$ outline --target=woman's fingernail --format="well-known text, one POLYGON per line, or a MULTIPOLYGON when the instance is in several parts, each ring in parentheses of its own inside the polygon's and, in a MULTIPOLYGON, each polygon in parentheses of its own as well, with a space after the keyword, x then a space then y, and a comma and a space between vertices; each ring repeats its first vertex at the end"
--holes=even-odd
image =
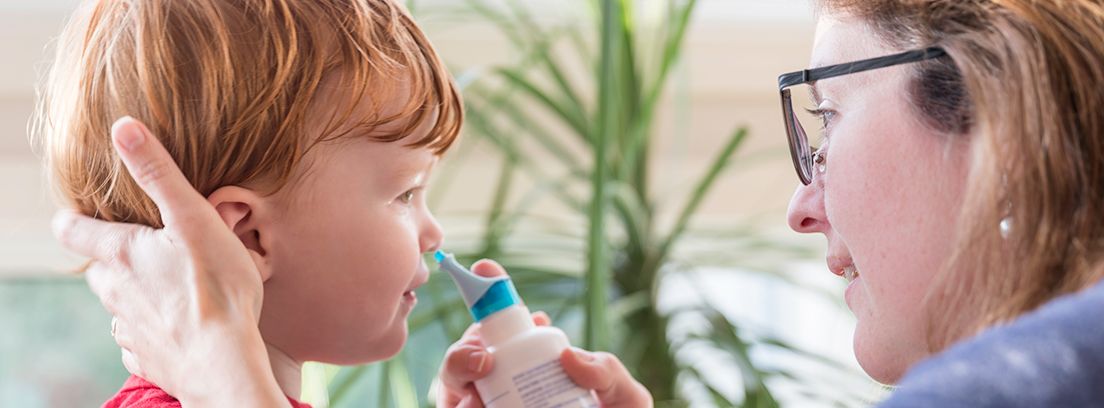
POLYGON ((127 116, 116 122, 114 132, 117 132, 117 138, 124 149, 128 151, 132 151, 143 144, 145 140, 145 136, 138 125, 133 118, 127 116), (128 122, 134 123, 133 125, 120 127, 128 122))
POLYGON ((476 351, 469 355, 469 369, 477 373, 481 373, 485 365, 487 354, 481 351, 476 351))

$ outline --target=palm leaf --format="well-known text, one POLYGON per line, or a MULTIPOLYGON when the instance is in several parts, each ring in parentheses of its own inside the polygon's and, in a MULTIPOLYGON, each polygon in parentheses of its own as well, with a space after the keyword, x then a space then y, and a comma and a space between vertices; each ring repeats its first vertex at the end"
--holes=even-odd
POLYGON ((690 219, 714 184, 717 178, 731 162, 732 156, 745 139, 747 134, 746 129, 740 128, 732 135, 708 168, 706 173, 696 184, 694 191, 685 205, 680 212, 672 230, 667 236, 660 247, 659 254, 664 257, 669 251, 671 247, 684 232, 690 219))
MULTIPOLYGON (((654 121, 671 73, 678 66, 697 0, 671 0, 668 17, 655 23, 637 20, 634 0, 590 0, 596 18, 589 33, 574 22, 561 28, 545 26, 520 0, 503 0, 505 8, 483 0, 466 0, 469 13, 494 26, 507 39, 517 57, 514 62, 471 73, 464 78, 468 138, 453 161, 482 160, 469 154, 473 141, 492 147, 502 163, 486 209, 475 214, 470 232, 450 231, 449 246, 465 264, 489 256, 504 264, 530 308, 547 310, 570 335, 578 334, 585 348, 614 351, 656 395, 657 407, 686 407, 678 382, 692 382, 718 407, 773 407, 779 405, 767 379, 797 379, 791 372, 757 364, 750 355, 753 347, 793 348, 783 340, 749 334, 747 326, 731 321, 709 305, 660 311, 657 295, 666 274, 692 273, 696 265, 736 265, 790 282, 778 260, 808 257, 812 253, 802 246, 780 244, 748 223, 721 232, 700 227, 695 214, 716 183, 727 171, 757 163, 755 156, 744 154, 738 163, 734 158, 748 133, 736 129, 670 214, 662 213, 650 179, 654 121), (742 370, 742 394, 730 397, 698 367, 678 357, 686 347, 706 347, 742 370), (707 321, 706 330, 676 339, 668 332, 669 320, 696 317, 707 321), (657 228, 657 221, 672 214, 675 222, 664 232, 657 228), (586 76, 571 76, 574 61, 586 68, 586 76), (547 213, 549 204, 566 211, 547 213), (578 57, 564 59, 563 49, 578 57)), ((334 404, 349 403, 352 389, 374 388, 380 406, 414 406, 430 385, 440 357, 403 352, 401 357, 386 363, 343 370, 331 383, 334 404)), ((472 320, 446 275, 435 274, 419 293, 425 300, 409 319, 411 333, 421 347, 441 347, 456 339, 472 320)), ((442 192, 433 202, 446 199, 442 192)), ((814 356, 797 354, 816 362, 814 356)))

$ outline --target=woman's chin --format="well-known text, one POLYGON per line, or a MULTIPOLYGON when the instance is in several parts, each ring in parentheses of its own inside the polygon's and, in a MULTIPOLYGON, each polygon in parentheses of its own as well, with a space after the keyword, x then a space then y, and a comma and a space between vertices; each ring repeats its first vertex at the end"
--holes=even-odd
POLYGON ((863 371, 874 380, 882 384, 891 385, 896 384, 904 374, 906 368, 897 354, 892 348, 884 347, 869 333, 864 333, 861 320, 856 327, 853 344, 853 350, 856 358, 863 371))

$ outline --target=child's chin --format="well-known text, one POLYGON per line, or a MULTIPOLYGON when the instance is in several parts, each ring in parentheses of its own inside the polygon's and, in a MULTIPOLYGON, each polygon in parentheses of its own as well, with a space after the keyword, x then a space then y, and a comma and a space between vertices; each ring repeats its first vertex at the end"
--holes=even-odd
POLYGON ((334 355, 332 359, 322 359, 330 361, 320 361, 325 363, 337 365, 359 365, 382 361, 394 357, 401 352, 407 339, 407 328, 405 322, 400 327, 394 328, 384 336, 375 336, 371 339, 363 341, 334 355))
POLYGON ((408 329, 405 321, 400 321, 384 336, 379 338, 362 348, 366 353, 361 364, 385 360, 389 359, 399 354, 402 350, 408 337, 408 329))

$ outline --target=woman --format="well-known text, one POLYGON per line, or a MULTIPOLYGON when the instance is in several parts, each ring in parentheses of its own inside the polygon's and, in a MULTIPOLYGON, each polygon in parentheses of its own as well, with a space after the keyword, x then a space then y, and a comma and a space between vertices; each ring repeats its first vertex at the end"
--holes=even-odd
MULTIPOLYGON (((909 369, 918 366, 889 404, 988 403, 1024 404, 1031 402, 1068 404, 1091 400, 1091 387, 1063 389, 1103 378, 1098 367, 1104 330, 1095 319, 1077 321, 1077 307, 1101 307, 1101 288, 1045 307, 1011 325, 977 335, 988 328, 1016 319, 1053 299, 1094 285, 1104 274, 1104 93, 1104 1, 1082 0, 821 0, 811 69, 780 78, 784 118, 801 184, 792 199, 788 219, 795 232, 824 234, 828 240, 827 261, 831 271, 851 281, 844 297, 858 319, 854 348, 862 368, 879 382, 898 383, 909 369), (811 85, 822 130, 796 121, 789 91, 801 84, 811 85), (1047 374, 1065 377, 1029 388, 1000 386, 1047 374), (1063 352, 1060 366, 1049 366, 1047 350, 1063 352), (1057 343, 1040 331, 1064 334, 1057 343), (930 357, 962 341, 960 345, 936 359, 930 357), (1027 363, 1035 372, 1014 370, 1027 363)), ((247 395, 265 396, 264 362, 254 340, 255 321, 235 312, 254 309, 261 292, 256 280, 241 277, 256 272, 246 254, 224 254, 234 236, 219 231, 217 219, 173 168, 170 159, 153 142, 131 151, 120 150, 135 177, 160 206, 167 220, 164 231, 105 224, 66 213, 58 217, 58 236, 72 249, 100 260, 87 276, 91 286, 111 312, 123 302, 144 302, 149 312, 119 317, 118 338, 129 370, 144 375, 176 395, 201 397, 217 386, 244 388, 247 395), (244 363, 193 361, 189 365, 167 367, 173 356, 198 347, 244 357, 244 363), (200 372, 207 381, 186 380, 200 372)), ((651 404, 647 395, 610 354, 595 354, 591 369, 574 380, 597 391, 605 406, 635 407, 651 404)), ((469 386, 488 366, 466 364, 482 354, 470 338, 451 347, 441 374, 445 388, 439 406, 480 405, 469 386)))

